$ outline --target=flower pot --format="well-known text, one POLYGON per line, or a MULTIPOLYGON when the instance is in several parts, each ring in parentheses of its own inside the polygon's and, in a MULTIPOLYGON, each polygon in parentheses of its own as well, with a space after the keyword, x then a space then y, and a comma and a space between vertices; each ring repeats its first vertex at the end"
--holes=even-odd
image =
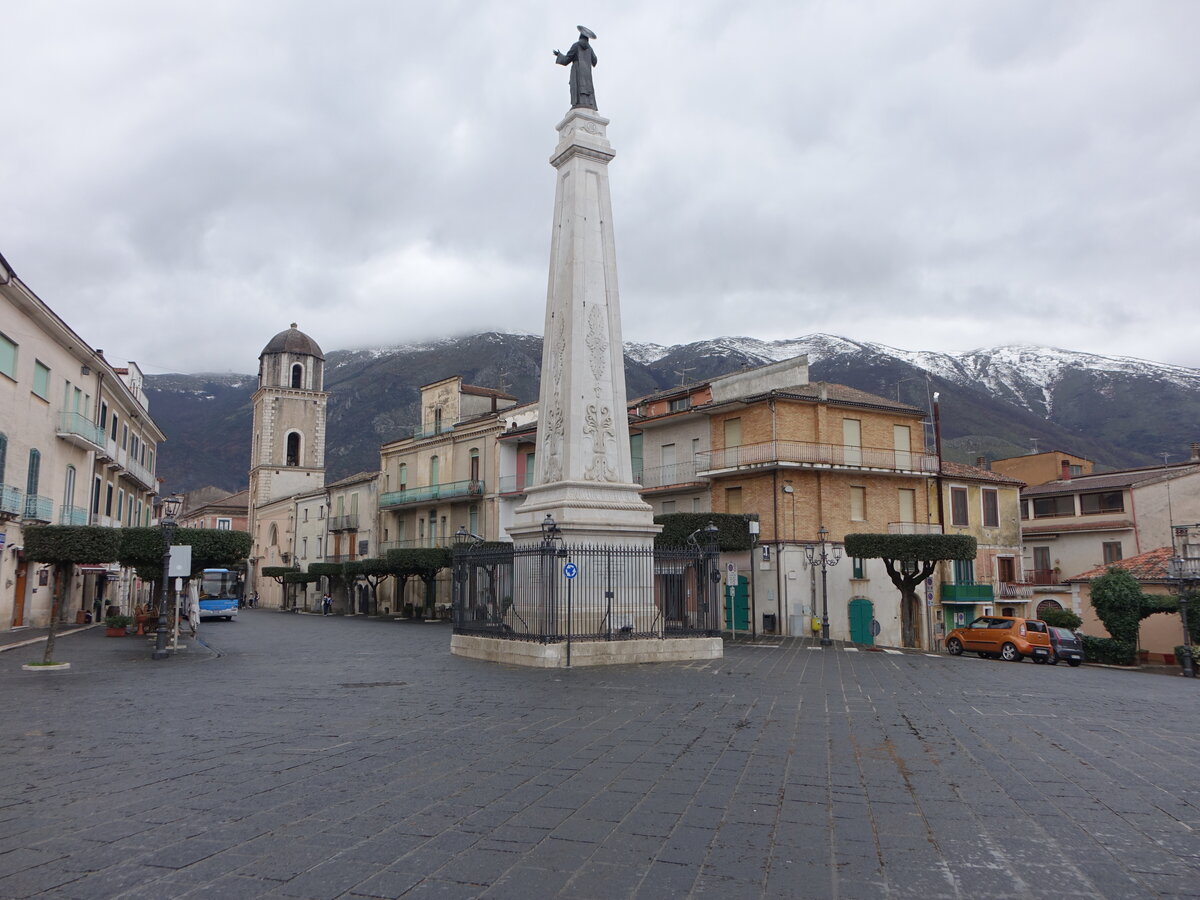
POLYGON ((121 637, 126 636, 126 628, 120 628, 106 627, 105 632, 107 637, 121 637))

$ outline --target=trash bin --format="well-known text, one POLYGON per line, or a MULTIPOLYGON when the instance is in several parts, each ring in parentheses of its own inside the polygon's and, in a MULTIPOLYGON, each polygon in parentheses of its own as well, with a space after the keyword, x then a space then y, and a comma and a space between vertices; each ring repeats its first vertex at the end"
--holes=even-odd
POLYGON ((77 611, 75 624, 80 625, 86 624, 90 618, 90 614, 81 609, 77 611))
POLYGON ((763 622, 762 629, 764 633, 775 633, 777 629, 777 618, 776 614, 764 613, 762 617, 763 622))

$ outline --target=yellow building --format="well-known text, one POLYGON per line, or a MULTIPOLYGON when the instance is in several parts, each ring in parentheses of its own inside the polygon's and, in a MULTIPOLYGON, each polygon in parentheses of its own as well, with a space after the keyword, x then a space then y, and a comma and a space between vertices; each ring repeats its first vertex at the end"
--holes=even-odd
POLYGON ((1017 479, 983 468, 943 460, 939 480, 931 485, 935 519, 944 521, 943 533, 973 536, 979 544, 975 560, 947 561, 940 564, 938 596, 941 616, 935 627, 935 636, 940 638, 955 627, 966 624, 978 616, 995 614, 1034 617, 1032 588, 1024 582, 1021 563, 1020 491, 1025 485, 1017 479))
POLYGON ((786 634, 805 635, 814 616, 823 616, 827 605, 832 639, 897 645, 901 643, 899 594, 879 560, 844 560, 825 575, 827 598, 819 587, 819 571, 807 562, 806 548, 812 548, 822 525, 835 545, 848 533, 913 531, 930 527, 929 482, 937 471, 937 457, 925 452, 924 410, 845 386, 820 382, 713 403, 703 408, 710 418, 710 450, 699 455, 696 474, 710 482, 712 511, 759 516, 759 558, 749 561, 755 612, 777 619, 786 634))

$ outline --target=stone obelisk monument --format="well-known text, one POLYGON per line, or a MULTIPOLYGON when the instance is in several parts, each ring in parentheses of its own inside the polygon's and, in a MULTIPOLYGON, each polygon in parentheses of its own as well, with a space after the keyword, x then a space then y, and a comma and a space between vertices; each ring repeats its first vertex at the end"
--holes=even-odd
POLYGON ((558 63, 571 66, 572 108, 557 126, 559 140, 550 160, 557 174, 541 375, 538 439, 533 486, 527 489, 525 502, 515 512, 510 533, 517 543, 540 540, 546 514, 552 515, 567 543, 649 547, 660 528, 653 523, 652 508, 641 498, 633 477, 630 453, 620 307, 608 168, 614 153, 605 133, 609 121, 596 112, 591 73, 597 59, 588 42, 596 36, 580 25, 580 39, 566 55, 554 50, 558 63))

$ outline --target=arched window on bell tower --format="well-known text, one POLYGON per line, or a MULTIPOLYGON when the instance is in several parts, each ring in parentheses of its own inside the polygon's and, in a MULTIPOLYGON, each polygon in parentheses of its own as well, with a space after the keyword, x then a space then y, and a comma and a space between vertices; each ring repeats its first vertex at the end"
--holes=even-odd
POLYGON ((286 462, 286 466, 299 466, 301 454, 301 435, 297 432, 290 432, 287 437, 286 462))
POLYGON ((292 366, 291 371, 291 387, 298 389, 303 387, 303 366, 298 363, 292 366))

